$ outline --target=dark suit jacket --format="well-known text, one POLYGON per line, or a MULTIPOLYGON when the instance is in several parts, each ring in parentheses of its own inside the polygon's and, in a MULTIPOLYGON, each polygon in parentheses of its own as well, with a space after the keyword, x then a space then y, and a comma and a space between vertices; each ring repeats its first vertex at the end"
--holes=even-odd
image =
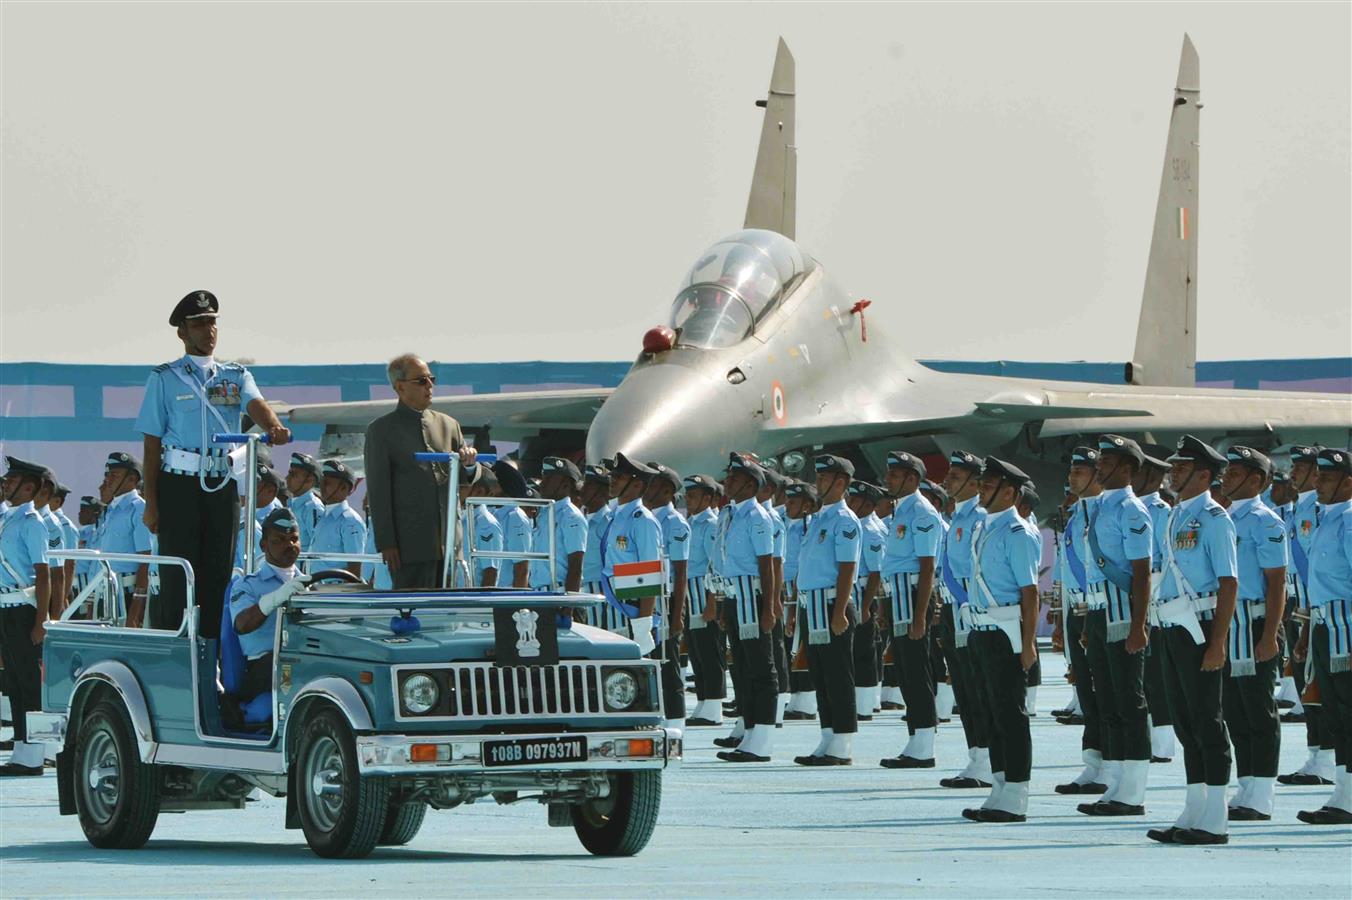
POLYGON ((404 563, 436 561, 441 557, 445 539, 448 466, 415 461, 412 454, 425 451, 452 452, 459 450, 464 444, 461 428, 455 419, 430 409, 420 413, 401 403, 394 411, 371 422, 366 431, 364 455, 371 524, 375 531, 375 545, 378 551, 396 546, 404 563))

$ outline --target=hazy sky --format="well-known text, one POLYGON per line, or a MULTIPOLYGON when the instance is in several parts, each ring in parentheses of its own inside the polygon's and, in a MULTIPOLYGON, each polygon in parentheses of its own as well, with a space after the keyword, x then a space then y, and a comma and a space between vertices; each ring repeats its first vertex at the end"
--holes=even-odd
POLYGON ((665 321, 680 276, 705 246, 741 226, 776 38, 783 34, 798 60, 798 241, 854 294, 875 301, 869 313, 915 357, 1126 360, 1132 348, 1182 32, 1192 33, 1202 69, 1199 356, 1204 359, 1352 355, 1352 4, 757 4, 573 5, 3 3, 3 238, 0 359, 147 364, 179 352, 166 316, 184 292, 209 288, 223 301, 221 354, 277 364, 381 361, 407 348, 443 360, 630 359, 647 327, 665 321))

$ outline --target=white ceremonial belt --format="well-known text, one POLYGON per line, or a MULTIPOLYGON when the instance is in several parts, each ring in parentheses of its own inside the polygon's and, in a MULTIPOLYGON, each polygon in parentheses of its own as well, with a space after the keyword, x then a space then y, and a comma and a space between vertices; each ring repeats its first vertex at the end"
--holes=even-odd
POLYGON ((1197 645, 1204 644, 1205 638, 1200 627, 1199 614, 1215 611, 1216 605, 1216 594, 1212 592, 1194 598, 1182 596, 1159 602, 1152 607, 1152 618, 1162 627, 1184 627, 1197 645))
POLYGON ((1090 586, 1084 594, 1085 602, 1089 610, 1098 610, 1105 609, 1107 605, 1107 582, 1103 582, 1093 586, 1090 586))
POLYGON ((989 607, 983 610, 972 609, 972 616, 975 627, 988 627, 993 626, 1004 632, 1014 653, 1022 653, 1021 608, 1017 603, 1013 605, 989 607))
POLYGON ((1255 619, 1260 619, 1265 618, 1266 612, 1266 602, 1263 598, 1258 600, 1238 601, 1247 607, 1250 618, 1255 619))
POLYGON ((219 476, 229 474, 231 470, 230 459, 224 456, 213 456, 176 448, 168 448, 163 451, 161 458, 161 469, 171 474, 194 475, 201 474, 219 476))
POLYGON ((7 608, 25 606, 36 606, 36 592, 35 587, 29 587, 0 593, 0 608, 7 608))

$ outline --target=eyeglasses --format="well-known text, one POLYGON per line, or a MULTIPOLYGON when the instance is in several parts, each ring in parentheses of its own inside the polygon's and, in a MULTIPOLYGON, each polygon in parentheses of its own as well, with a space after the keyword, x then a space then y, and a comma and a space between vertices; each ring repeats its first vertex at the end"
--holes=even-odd
POLYGON ((436 377, 433 375, 425 375, 417 378, 399 379, 400 382, 413 383, 423 386, 430 386, 436 384, 436 377))

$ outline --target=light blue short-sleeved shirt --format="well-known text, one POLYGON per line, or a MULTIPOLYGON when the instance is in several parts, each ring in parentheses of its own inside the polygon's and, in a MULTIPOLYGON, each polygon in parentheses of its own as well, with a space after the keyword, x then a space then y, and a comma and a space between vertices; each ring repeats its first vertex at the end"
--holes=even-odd
POLYGON ((1167 540, 1167 524, 1171 507, 1163 500, 1158 492, 1154 492, 1144 497, 1139 498, 1149 514, 1151 519, 1151 531, 1152 535, 1151 548, 1152 571, 1159 571, 1163 561, 1163 541, 1167 540))
MULTIPOLYGON (((241 513, 240 526, 236 536, 236 546, 233 567, 242 571, 244 570, 246 561, 245 554, 246 549, 245 538, 245 524, 242 520, 246 517, 241 513)), ((251 531, 254 544, 254 552, 255 570, 264 559, 261 546, 263 530, 261 524, 254 520, 251 531)))
MULTIPOLYGON (((98 524, 79 526, 77 548, 95 550, 97 549, 97 542, 98 524)), ((94 569, 94 564, 92 560, 81 560, 76 563, 75 571, 79 578, 88 578, 92 576, 94 569)))
POLYGON ((869 515, 860 520, 861 530, 861 548, 859 566, 856 572, 856 579, 862 579, 874 573, 881 575, 883 566, 889 526, 872 511, 869 515))
POLYGON ((888 522, 887 538, 882 573, 884 577, 905 573, 918 573, 920 569, 920 559, 924 557, 936 557, 944 531, 942 518, 929 502, 916 491, 897 501, 895 509, 888 522))
POLYGON ((1334 600, 1347 600, 1352 597, 1352 500, 1325 506, 1321 509, 1320 521, 1312 539, 1309 554, 1309 602, 1312 607, 1323 606, 1334 600))
POLYGON ((317 559, 310 563, 309 571, 314 572, 326 569, 345 568, 352 562, 341 557, 346 555, 363 553, 366 541, 366 530, 365 523, 359 514, 345 500, 327 506, 314 529, 311 548, 312 552, 339 554, 333 558, 317 559))
MULTIPOLYGON (((502 552, 504 548, 504 534, 501 522, 496 513, 487 506, 475 504, 474 509, 474 524, 473 547, 476 552, 502 552)), ((482 585, 484 573, 488 570, 501 570, 507 561, 497 558, 475 558, 474 573, 475 585, 482 585)), ((467 529, 468 514, 462 512, 461 523, 462 532, 467 529)), ((499 578, 499 584, 504 579, 499 578)))
POLYGON ((6 510, 0 521, 0 559, 4 560, 5 565, 0 566, 0 589, 10 591, 33 586, 35 579, 35 565, 47 565, 45 556, 48 546, 48 534, 46 524, 31 501, 6 510))
POLYGON ((1237 549, 1238 599, 1242 601, 1264 600, 1266 595, 1266 583, 1263 570, 1283 568, 1287 565, 1287 554, 1285 525, 1277 514, 1258 497, 1234 502, 1228 512, 1235 526, 1237 549))
POLYGON ((997 514, 988 516, 977 532, 973 547, 973 570, 981 575, 968 595, 975 608, 984 609, 993 605, 1006 606, 1019 604, 1022 588, 1037 585, 1040 552, 1033 528, 1011 507, 997 514))
POLYGON ((972 571, 971 541, 974 531, 984 521, 986 514, 984 508, 980 506, 979 497, 974 496, 956 504, 953 517, 945 537, 944 558, 953 575, 960 579, 970 578, 972 571))
MULTIPOLYGON (((60 551, 66 548, 66 535, 60 521, 54 512, 48 506, 37 510, 43 520, 48 532, 48 551, 60 551)), ((52 565, 61 564, 57 562, 52 565)))
MULTIPOLYGON (((585 555, 588 539, 588 526, 586 517, 569 497, 554 501, 554 580, 557 590, 564 590, 568 571, 568 558, 571 554, 581 552, 585 555)), ((547 532, 549 521, 548 510, 541 509, 534 523, 533 545, 537 552, 549 552, 549 540, 547 532)), ((530 587, 535 588, 548 588, 551 582, 547 560, 532 560, 530 566, 530 587)))
POLYGON ((787 545, 787 532, 785 520, 774 505, 772 500, 766 500, 762 505, 770 515, 772 530, 772 550, 771 555, 781 560, 785 557, 787 545))
POLYGON ((62 530, 64 549, 78 549, 80 540, 78 528, 62 510, 51 510, 62 530))
POLYGON ((1299 560, 1303 559, 1307 561, 1307 566, 1315 532, 1321 522, 1324 507, 1318 502, 1316 491, 1312 490, 1298 494, 1293 513, 1289 520, 1288 535, 1288 547, 1298 579, 1305 580, 1299 560))
POLYGON ((282 503, 279 498, 274 497, 269 503, 256 509, 255 515, 257 522, 261 525, 274 510, 284 508, 282 503))
POLYGON ((687 571, 690 578, 708 575, 710 568, 710 564, 716 541, 717 515, 712 508, 707 508, 700 513, 687 518, 691 530, 690 549, 687 571))
POLYGON ((1144 504, 1136 497, 1132 488, 1128 486, 1118 489, 1106 490, 1101 494, 1097 514, 1093 521, 1094 536, 1105 558, 1118 569, 1130 574, 1132 560, 1151 559, 1153 544, 1153 524, 1149 513, 1144 504))
POLYGON ((238 364, 215 362, 205 374, 187 355, 155 368, 149 377, 135 427, 140 433, 159 438, 167 446, 199 452, 204 449, 220 455, 229 448, 209 444, 211 434, 219 432, 240 432, 241 416, 253 400, 263 398, 247 368, 238 364), (225 422, 220 421, 199 399, 199 391, 225 422))
POLYGON ((729 504, 731 511, 727 529, 722 542, 722 557, 721 574, 727 578, 746 576, 760 576, 759 558, 774 555, 774 525, 772 515, 754 497, 746 500, 729 504))
POLYGON ((650 562, 661 558, 662 530, 651 511, 644 507, 638 498, 616 508, 603 539, 603 574, 608 577, 612 576, 616 565, 639 562, 650 562))
POLYGON ((292 498, 287 505, 296 519, 300 535, 301 552, 309 552, 312 548, 314 530, 326 507, 314 489, 292 498))
POLYGON ((1208 490, 1181 503, 1172 511, 1167 528, 1164 572, 1157 595, 1160 600, 1167 600, 1186 594, 1168 563, 1171 555, 1183 577, 1198 595, 1217 591, 1219 577, 1237 577, 1237 559, 1234 523, 1219 504, 1211 497, 1208 490))
MULTIPOLYGON (((152 549, 151 535, 143 520, 145 503, 138 491, 134 490, 113 499, 106 509, 98 533, 98 551, 109 553, 150 553, 152 549)), ((110 563, 112 571, 118 574, 132 574, 139 566, 134 563, 110 563)))
POLYGON ((691 550, 690 541, 691 530, 687 520, 671 503, 652 511, 662 530, 662 552, 667 575, 667 583, 669 587, 673 584, 671 563, 682 561, 688 562, 691 550))
POLYGON ((812 517, 806 515, 797 519, 788 519, 786 527, 786 544, 783 576, 786 583, 795 582, 798 576, 803 539, 812 517))
POLYGON ((711 571, 721 576, 724 572, 726 539, 737 503, 733 502, 728 502, 718 511, 715 529, 714 549, 710 561, 711 571))
MULTIPOLYGON (((232 618, 236 620, 241 613, 251 607, 256 606, 262 597, 280 588, 284 583, 299 574, 299 569, 279 570, 264 560, 256 573, 241 575, 232 581, 229 588, 229 607, 232 618)), ((238 634, 242 652, 249 659, 254 659, 272 651, 276 626, 276 614, 274 610, 260 627, 251 632, 238 634)))
POLYGON ((859 563, 862 544, 862 525, 843 499, 823 508, 814 515, 804 536, 800 556, 797 582, 799 590, 807 591, 835 588, 839 573, 841 563, 859 563))
POLYGON ((1103 498, 1101 494, 1094 497, 1080 499, 1075 503, 1067 520, 1063 536, 1065 545, 1066 569, 1069 574, 1066 584, 1071 588, 1081 592, 1101 586, 1107 579, 1099 565, 1088 538, 1088 530, 1098 512, 1103 498), (1073 562, 1077 558, 1081 565, 1077 568, 1073 562))
MULTIPOLYGON (((533 522, 520 507, 505 507, 499 507, 496 514, 503 530, 505 552, 533 553, 533 522)), ((524 561, 519 559, 504 559, 500 568, 505 573, 509 573, 517 562, 524 561)), ((509 577, 500 581, 511 581, 509 577)))
POLYGON ((602 549, 601 544, 602 538, 613 515, 613 510, 609 505, 605 505, 587 516, 587 542, 583 561, 582 578, 584 582, 598 582, 602 575, 602 549))

